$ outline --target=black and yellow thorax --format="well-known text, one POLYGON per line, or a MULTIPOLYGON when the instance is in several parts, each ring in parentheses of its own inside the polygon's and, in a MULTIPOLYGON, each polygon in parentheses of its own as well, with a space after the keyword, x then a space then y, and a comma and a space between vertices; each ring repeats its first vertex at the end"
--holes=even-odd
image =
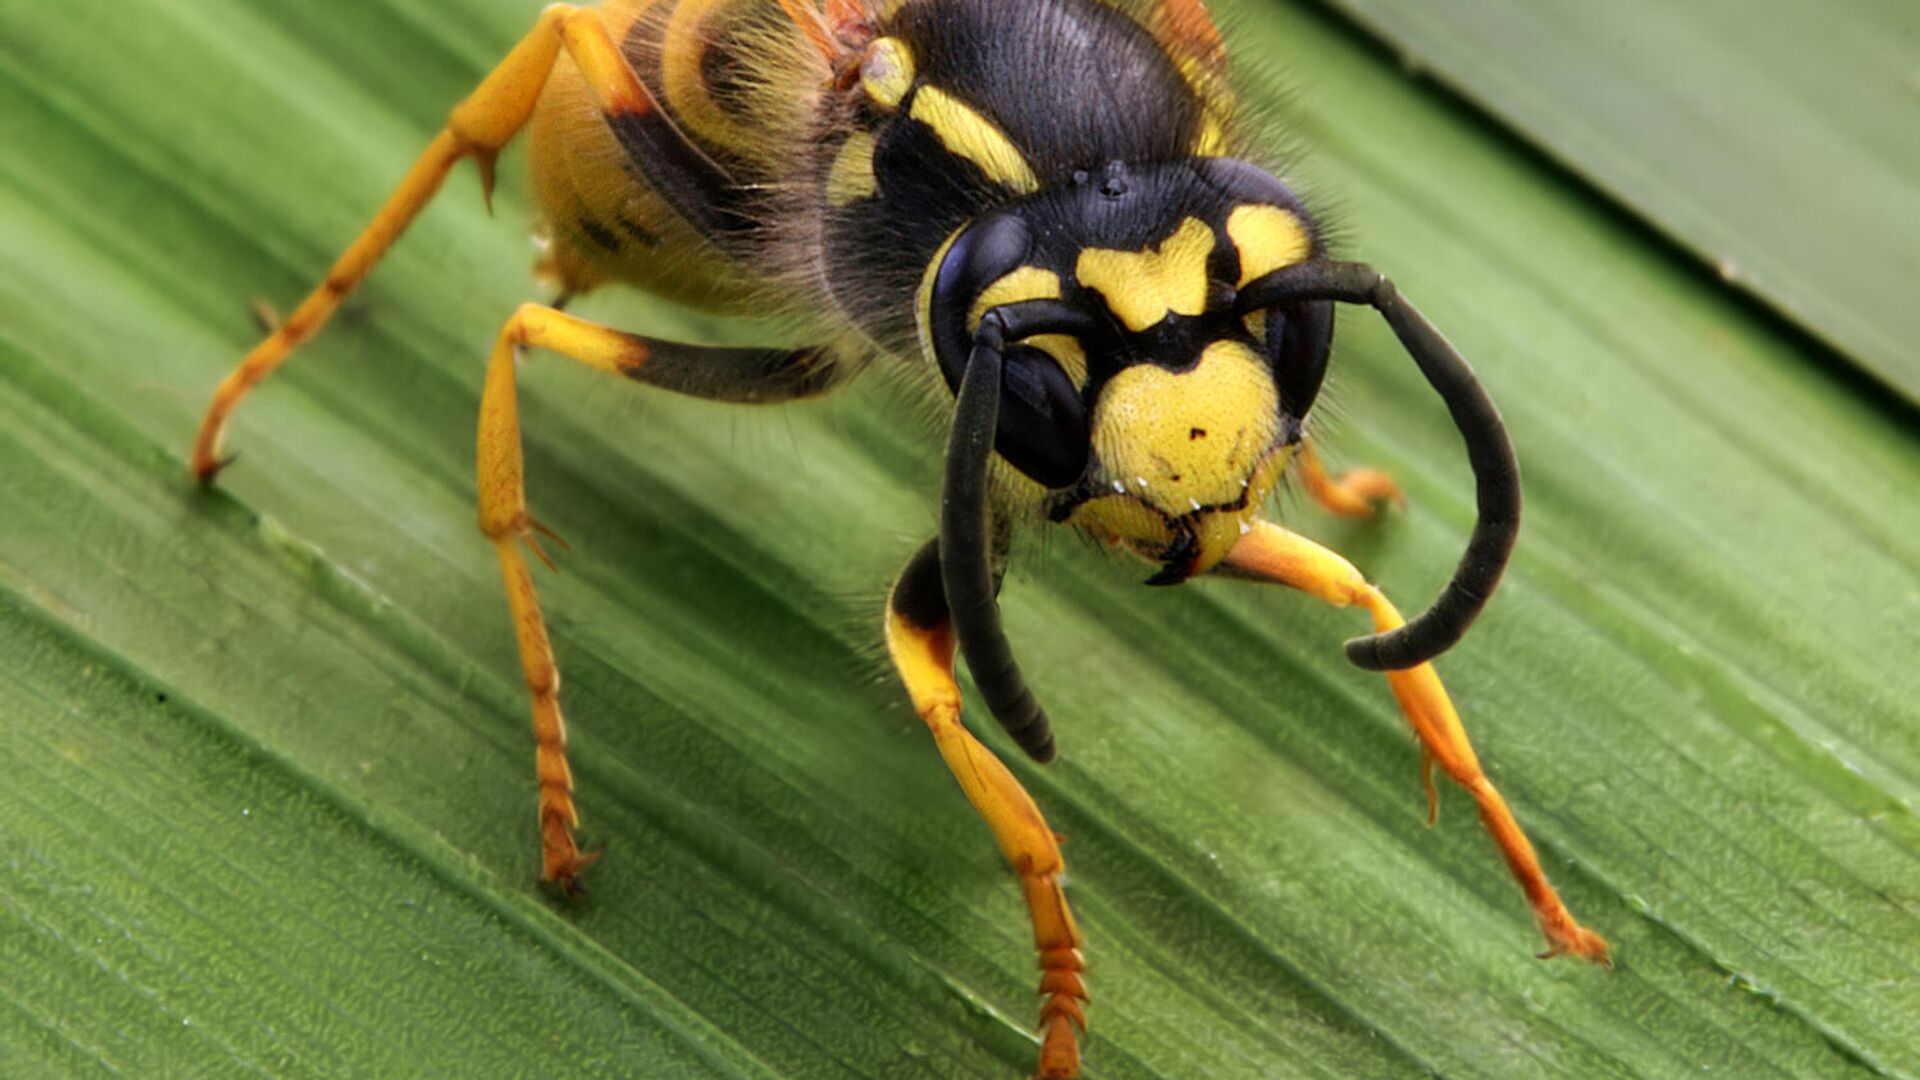
POLYGON ((1224 90, 1183 67, 1147 26, 1118 5, 1094 0, 907 0, 878 23, 865 50, 856 91, 846 102, 845 133, 819 177, 826 207, 821 257, 830 290, 877 340, 902 351, 912 348, 911 300, 938 251, 961 226, 1009 203, 1084 185, 1116 162, 1137 166, 1223 152, 1224 90))
POLYGON ((858 65, 836 70, 822 59, 777 0, 607 0, 603 16, 659 108, 612 125, 602 119, 577 71, 564 58, 550 80, 530 134, 533 174, 555 243, 551 267, 564 283, 585 289, 612 279, 723 310, 765 310, 771 281, 783 285, 783 302, 816 309, 825 302, 889 350, 912 349, 912 299, 927 263, 960 225, 994 208, 1100 171, 1111 161, 1142 164, 1227 152, 1230 103, 1217 73, 1173 44, 1169 28, 1155 25, 1157 5, 1128 0, 868 0, 851 51, 858 65))

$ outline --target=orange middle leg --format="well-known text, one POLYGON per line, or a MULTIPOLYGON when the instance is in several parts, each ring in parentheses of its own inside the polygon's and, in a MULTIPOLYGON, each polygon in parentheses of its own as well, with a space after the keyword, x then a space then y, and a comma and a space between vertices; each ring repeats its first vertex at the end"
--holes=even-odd
POLYGON ((517 403, 516 360, 523 345, 549 349, 606 372, 621 373, 644 364, 648 353, 646 342, 549 309, 527 304, 517 311, 498 335, 489 363, 482 400, 476 455, 480 527, 495 547, 511 609, 524 677, 531 698, 539 789, 538 808, 543 857, 542 879, 570 893, 577 891, 579 874, 594 862, 599 852, 580 852, 575 839, 578 818, 566 748, 566 728, 559 701, 560 678, 523 547, 551 565, 534 534, 541 530, 527 510, 522 442, 517 403))
POLYGON ((559 702, 560 678, 525 556, 527 550, 551 566, 535 534, 553 535, 529 515, 526 497, 523 445, 517 405, 517 358, 524 347, 535 347, 562 355, 600 371, 714 399, 772 401, 807 395, 831 384, 832 367, 813 350, 781 351, 692 346, 654 340, 599 326, 549 307, 523 305, 500 331, 490 357, 482 399, 476 454, 480 527, 495 546, 513 616, 524 676, 532 700, 543 855, 542 879, 574 892, 578 876, 598 855, 579 851, 573 834, 578 820, 566 750, 566 730, 559 702))

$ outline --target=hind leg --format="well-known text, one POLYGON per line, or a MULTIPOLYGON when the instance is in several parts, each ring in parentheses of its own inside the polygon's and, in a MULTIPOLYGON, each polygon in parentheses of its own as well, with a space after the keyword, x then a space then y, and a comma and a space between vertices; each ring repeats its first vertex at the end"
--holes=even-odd
POLYGON ((211 481, 224 465, 219 449, 227 419, 251 389, 277 369, 299 345, 318 332, 348 294, 362 281, 438 191, 449 172, 463 158, 472 157, 480 167, 484 192, 491 193, 494 162, 500 151, 528 121, 556 59, 563 48, 575 59, 608 114, 640 115, 655 110, 654 101, 620 55, 596 12, 558 3, 545 10, 532 30, 450 115, 446 126, 432 141, 368 225, 331 267, 323 281, 234 368, 219 385, 201 422, 192 452, 192 471, 203 481, 211 481))

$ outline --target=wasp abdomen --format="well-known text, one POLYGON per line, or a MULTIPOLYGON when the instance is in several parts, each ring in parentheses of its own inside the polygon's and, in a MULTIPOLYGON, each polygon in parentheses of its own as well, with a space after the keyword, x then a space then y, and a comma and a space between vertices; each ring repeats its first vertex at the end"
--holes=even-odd
POLYGON ((643 114, 606 115, 596 104, 578 67, 565 57, 555 64, 529 133, 532 173, 552 243, 546 269, 572 292, 610 281, 626 282, 667 297, 726 312, 764 306, 769 290, 767 267, 759 256, 789 216, 778 205, 803 142, 799 134, 813 124, 827 70, 773 0, 608 0, 601 15, 653 103, 643 114))

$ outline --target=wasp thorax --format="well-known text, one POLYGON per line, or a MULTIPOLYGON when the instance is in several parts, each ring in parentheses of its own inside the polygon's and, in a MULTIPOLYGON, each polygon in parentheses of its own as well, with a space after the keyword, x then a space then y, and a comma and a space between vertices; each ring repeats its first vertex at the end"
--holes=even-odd
POLYGON ((1182 371, 1145 363, 1122 369, 1101 389, 1092 420, 1096 496, 1079 507, 1070 520, 1106 539, 1125 545, 1183 575, 1211 568, 1241 536, 1241 525, 1256 516, 1285 459, 1277 391, 1264 360, 1244 343, 1226 339, 1207 346, 1196 364, 1182 371))

